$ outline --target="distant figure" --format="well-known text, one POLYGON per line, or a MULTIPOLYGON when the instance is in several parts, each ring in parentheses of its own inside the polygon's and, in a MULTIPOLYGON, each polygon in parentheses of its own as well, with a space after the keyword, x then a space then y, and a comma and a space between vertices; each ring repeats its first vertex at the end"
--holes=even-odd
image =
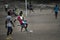
POLYGON ((14 10, 15 15, 18 16, 20 12, 20 9, 16 8, 14 10))
POLYGON ((7 35, 8 37, 11 33, 12 35, 13 28, 12 30, 12 26, 15 27, 12 21, 12 16, 11 18, 10 12, 8 12, 8 16, 6 17, 5 26, 7 29, 7 35))
POLYGON ((57 4, 54 8, 55 13, 55 17, 57 20, 57 17, 59 9, 58 5, 57 4))
POLYGON ((13 15, 13 10, 12 9, 8 9, 7 14, 9 11, 10 15, 13 15))
POLYGON ((33 5, 32 7, 31 1, 28 5, 27 3, 27 7, 30 11, 34 12, 33 9, 33 5))
POLYGON ((21 26, 21 33, 24 27, 26 32, 27 31, 29 31, 27 29, 28 25, 27 20, 24 20, 23 13, 22 11, 21 11, 14 21, 14 23, 17 19, 18 20, 21 26))
POLYGON ((9 6, 6 2, 4 9, 5 7, 5 11, 8 11, 9 7, 9 6))
POLYGON ((13 13, 16 17, 17 16, 16 12, 15 14, 16 8, 13 9, 13 13))

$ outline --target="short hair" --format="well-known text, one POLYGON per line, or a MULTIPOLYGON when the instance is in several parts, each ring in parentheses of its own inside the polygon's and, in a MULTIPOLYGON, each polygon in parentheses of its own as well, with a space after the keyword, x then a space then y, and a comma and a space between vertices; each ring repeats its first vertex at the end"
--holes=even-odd
POLYGON ((19 14, 21 17, 23 13, 21 10, 19 14))
POLYGON ((8 15, 11 15, 9 11, 8 10, 8 15))
POLYGON ((56 6, 58 6, 57 3, 56 6))

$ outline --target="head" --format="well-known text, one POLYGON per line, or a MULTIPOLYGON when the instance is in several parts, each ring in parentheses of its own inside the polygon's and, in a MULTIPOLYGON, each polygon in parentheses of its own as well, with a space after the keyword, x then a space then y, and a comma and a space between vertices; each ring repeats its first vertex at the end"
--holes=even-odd
POLYGON ((21 10, 19 14, 21 17, 23 13, 21 10))
POLYGON ((56 3, 56 8, 58 6, 56 3))
POLYGON ((14 7, 13 11, 14 9, 14 11, 18 9, 17 7, 14 7))
POLYGON ((8 4, 8 2, 4 3, 7 4, 8 4))
POLYGON ((8 14, 9 15, 11 15, 9 11, 8 14))
POLYGON ((31 2, 28 3, 31 4, 31 2))

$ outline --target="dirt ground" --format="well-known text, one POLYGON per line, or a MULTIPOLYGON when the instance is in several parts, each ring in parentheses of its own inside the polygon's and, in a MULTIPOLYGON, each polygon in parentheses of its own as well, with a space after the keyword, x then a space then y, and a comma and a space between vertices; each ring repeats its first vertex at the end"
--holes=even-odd
MULTIPOLYGON (((16 25, 20 24, 18 22, 14 23, 16 27, 12 29, 15 29, 13 31, 13 35, 12 33, 13 40, 60 40, 60 12, 59 10, 58 17, 59 18, 55 19, 54 12, 52 12, 52 9, 47 8, 49 9, 43 9, 41 12, 39 8, 35 8, 37 9, 34 9, 34 12, 30 12, 29 9, 27 13, 28 13, 26 18, 28 21, 29 26, 28 24, 28 30, 32 30, 34 32, 25 32, 23 31, 22 33, 19 26, 16 25)), ((7 14, 4 10, 3 8, 0 12, 0 40, 6 40, 6 29, 4 24, 5 18, 7 15, 7 14)), ((25 15, 25 10, 21 9, 21 8, 19 9, 24 11, 23 12, 25 15)), ((14 21, 14 16, 13 19, 14 21)), ((19 6, 18 5, 18 7, 19 7, 19 6)))

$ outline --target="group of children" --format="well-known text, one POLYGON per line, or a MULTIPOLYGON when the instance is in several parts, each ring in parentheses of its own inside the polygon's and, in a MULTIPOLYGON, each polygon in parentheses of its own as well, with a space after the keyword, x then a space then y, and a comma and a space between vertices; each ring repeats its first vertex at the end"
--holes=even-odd
MULTIPOLYGON (((8 12, 8 17, 7 15, 5 23, 6 26, 4 26, 8 29, 7 34, 7 35, 12 34, 13 29, 12 28, 12 24, 14 28, 15 27, 13 21, 12 23, 11 11, 11 9, 9 12, 8 10, 9 8, 8 4, 6 4, 5 7, 5 11, 8 11, 7 14, 8 12)), ((23 28, 25 28, 26 31, 29 31, 27 29, 28 25, 27 20, 24 19, 23 15, 23 11, 20 11, 19 15, 17 15, 16 19, 15 17, 14 23, 17 19, 18 20, 21 26, 21 33, 23 28)), ((58 12, 59 8, 57 4, 54 8, 55 14, 55 18, 57 19, 58 12)), ((31 8, 27 7, 28 9, 33 11, 31 3, 30 2, 30 7, 31 8)), ((15 11, 17 9, 15 8, 13 11, 15 11)), ((15 13, 15 15, 16 15, 16 14, 15 13)))
POLYGON ((21 33, 22 31, 22 30, 24 27, 27 32, 28 30, 27 29, 28 25, 27 20, 25 20, 23 16, 23 12, 21 10, 19 14, 15 19, 14 22, 17 20, 18 20, 21 26, 21 33))
POLYGON ((24 27, 26 32, 27 30, 28 32, 27 28, 28 26, 27 19, 26 21, 23 15, 23 11, 20 11, 19 15, 17 15, 14 21, 12 21, 12 17, 11 14, 12 14, 11 10, 8 9, 8 5, 5 9, 5 11, 6 11, 8 15, 7 15, 5 23, 5 27, 7 28, 7 35, 8 37, 11 33, 12 35, 13 29, 12 27, 15 27, 14 23, 17 19, 18 20, 21 26, 21 33, 24 27), (8 12, 8 10, 9 10, 9 11, 8 12))

